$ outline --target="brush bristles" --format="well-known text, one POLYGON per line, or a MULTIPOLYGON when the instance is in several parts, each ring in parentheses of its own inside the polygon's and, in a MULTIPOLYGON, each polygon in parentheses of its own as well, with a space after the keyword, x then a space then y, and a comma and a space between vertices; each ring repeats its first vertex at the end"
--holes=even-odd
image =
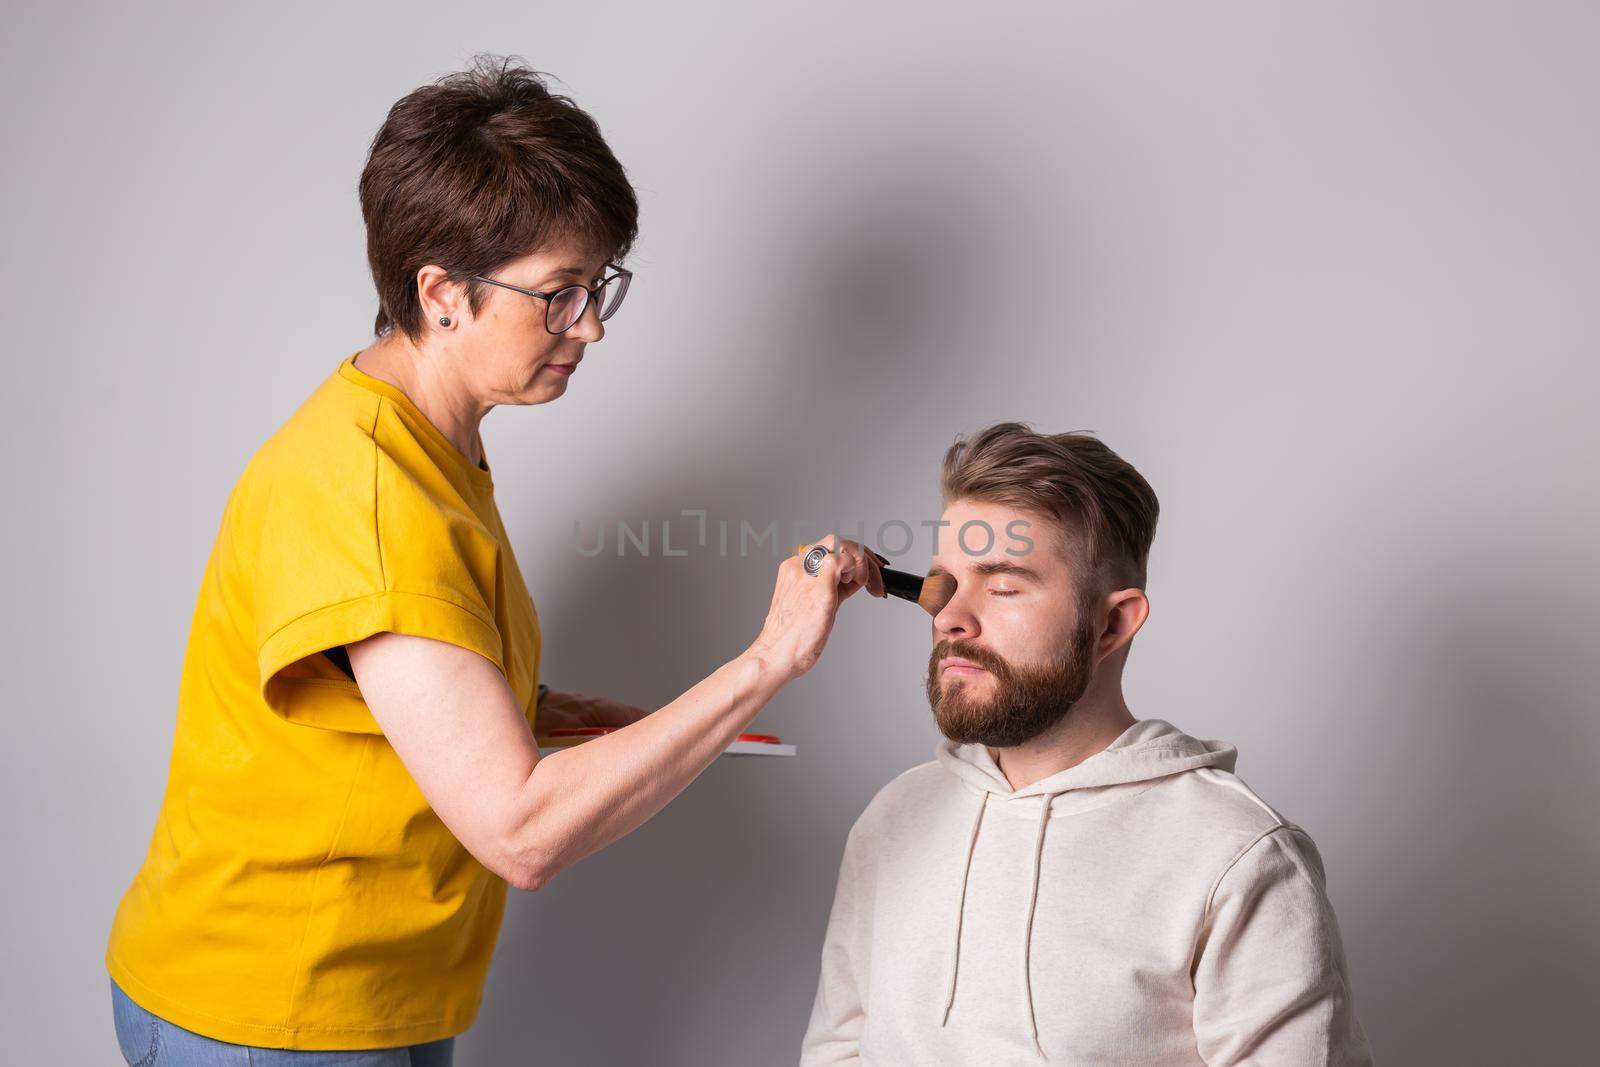
POLYGON ((937 616, 953 597, 957 583, 953 576, 946 574, 933 574, 923 579, 922 588, 917 599, 917 604, 932 616, 937 616))

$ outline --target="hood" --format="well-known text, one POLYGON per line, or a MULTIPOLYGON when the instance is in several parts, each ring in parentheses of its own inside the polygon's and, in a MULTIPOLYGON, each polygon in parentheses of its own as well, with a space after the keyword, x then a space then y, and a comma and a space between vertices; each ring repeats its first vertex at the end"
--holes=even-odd
POLYGON ((986 746, 942 741, 935 754, 939 764, 974 791, 994 795, 998 799, 1016 799, 1046 795, 1053 797, 1076 791, 1148 781, 1200 767, 1213 767, 1232 772, 1238 751, 1231 743, 1195 739, 1164 720, 1155 719, 1138 721, 1102 751, 1073 767, 1014 791, 986 746))
POLYGON ((1238 751, 1229 743, 1195 739, 1162 720, 1137 721, 1105 749, 1073 767, 1014 791, 985 746, 942 741, 936 752, 936 761, 975 794, 974 816, 964 856, 960 895, 953 909, 953 951, 940 1027, 946 1026, 955 999, 959 969, 961 929, 972 860, 989 802, 1036 804, 1039 811, 1032 866, 1032 883, 1019 953, 1026 994, 1026 1025, 1040 1059, 1046 1058, 1039 1040, 1031 986, 1031 936, 1045 839, 1052 811, 1079 809, 1124 788, 1197 768, 1210 767, 1232 772, 1238 751))

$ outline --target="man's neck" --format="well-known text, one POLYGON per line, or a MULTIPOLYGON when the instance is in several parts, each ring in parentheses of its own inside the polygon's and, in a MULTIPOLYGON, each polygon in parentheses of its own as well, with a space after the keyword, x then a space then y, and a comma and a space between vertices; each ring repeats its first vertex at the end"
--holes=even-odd
POLYGON ((462 387, 440 371, 441 359, 428 357, 403 337, 391 336, 358 353, 356 359, 357 369, 371 377, 380 379, 400 389, 435 427, 475 466, 483 465, 477 435, 482 418, 490 409, 475 403, 462 387))
POLYGON ((1018 790, 1077 765, 1105 749, 1137 721, 1126 706, 1119 688, 1107 698, 1093 703, 1089 694, 1075 704, 1062 720, 1034 739, 1017 746, 989 749, 990 753, 1014 790, 1018 790))

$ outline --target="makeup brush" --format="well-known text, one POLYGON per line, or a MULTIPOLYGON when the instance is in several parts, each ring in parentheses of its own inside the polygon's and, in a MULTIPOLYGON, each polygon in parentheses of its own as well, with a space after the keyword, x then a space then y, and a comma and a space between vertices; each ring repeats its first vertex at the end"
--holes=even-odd
MULTIPOLYGON (((886 594, 915 603, 931 615, 936 616, 953 597, 957 584, 955 578, 947 573, 922 577, 887 567, 888 559, 875 551, 868 549, 878 563, 886 594)), ((796 554, 803 554, 808 548, 804 545, 798 545, 796 554)))
POLYGON ((918 604, 930 615, 936 616, 953 597, 956 587, 956 580, 950 574, 940 574, 921 577, 887 567, 888 559, 873 551, 873 555, 880 565, 880 573, 887 594, 918 604))

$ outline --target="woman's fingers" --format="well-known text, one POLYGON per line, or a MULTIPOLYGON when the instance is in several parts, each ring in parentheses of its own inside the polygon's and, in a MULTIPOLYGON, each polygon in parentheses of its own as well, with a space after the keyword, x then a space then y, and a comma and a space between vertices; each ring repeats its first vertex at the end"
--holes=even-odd
POLYGON ((834 550, 839 560, 838 582, 841 599, 848 598, 859 586, 858 578, 861 572, 860 558, 854 551, 850 542, 840 541, 834 550))
POLYGON ((647 710, 607 698, 550 690, 539 704, 537 724, 541 732, 559 728, 604 726, 619 727, 629 725, 648 714, 647 710))
POLYGON ((820 546, 828 550, 821 560, 815 575, 806 575, 813 581, 828 579, 830 584, 836 585, 845 580, 842 574, 844 558, 840 550, 840 539, 834 535, 829 535, 814 543, 812 548, 820 546))
POLYGON ((864 573, 867 577, 866 587, 871 595, 881 598, 887 595, 881 573, 881 565, 884 561, 876 553, 863 548, 864 560, 864 573))
POLYGON ((875 560, 860 544, 831 535, 815 543, 829 549, 817 566, 815 575, 805 573, 803 559, 812 546, 801 546, 801 551, 781 562, 767 621, 753 648, 763 656, 797 675, 806 672, 819 658, 829 637, 839 605, 858 588, 874 589, 874 595, 881 595, 882 583, 875 560))
POLYGON ((830 534, 817 543, 830 549, 828 560, 837 562, 834 578, 838 591, 840 600, 846 599, 860 586, 859 577, 863 571, 863 567, 857 545, 834 534, 830 534))
POLYGON ((887 596, 880 570, 881 558, 858 542, 848 542, 856 562, 854 574, 858 586, 867 589, 870 595, 877 597, 887 596))
POLYGON ((839 559, 839 569, 837 581, 840 587, 840 600, 846 599, 858 589, 865 588, 872 595, 879 598, 887 596, 880 570, 881 558, 858 542, 841 539, 836 535, 830 535, 817 543, 830 547, 830 557, 836 555, 839 559))

